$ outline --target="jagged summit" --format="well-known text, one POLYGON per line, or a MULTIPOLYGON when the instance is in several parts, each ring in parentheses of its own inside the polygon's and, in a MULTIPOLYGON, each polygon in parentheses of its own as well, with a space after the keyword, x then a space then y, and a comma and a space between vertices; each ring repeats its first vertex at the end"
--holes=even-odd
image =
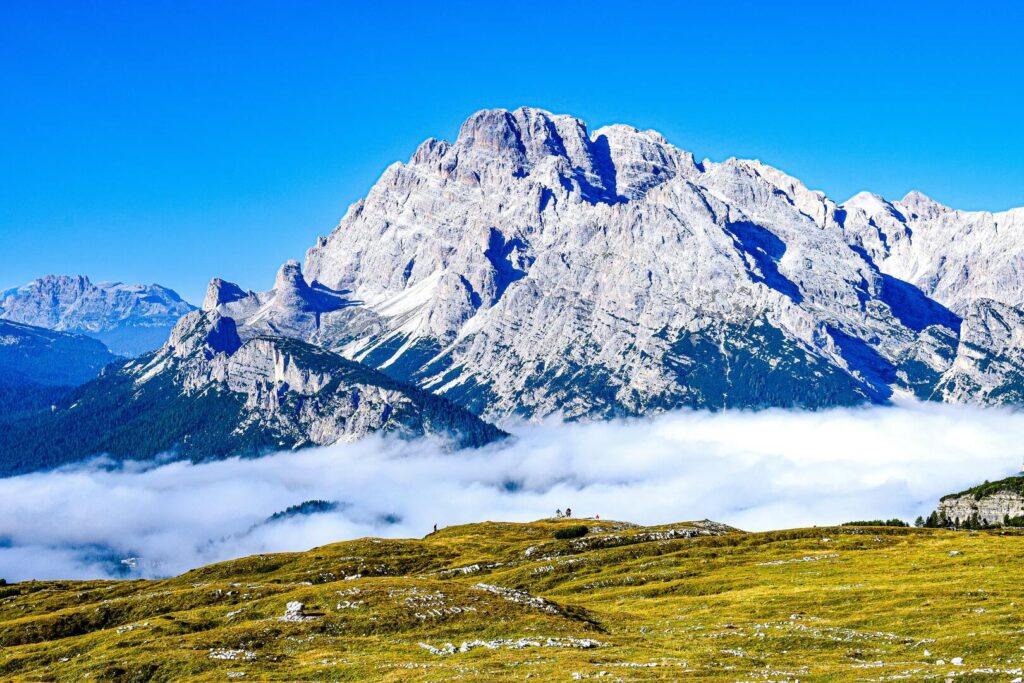
POLYGON ((888 400, 896 393, 954 401, 996 396, 1009 375, 988 378, 986 391, 967 390, 959 335, 984 338, 984 315, 973 314, 972 301, 986 298, 1014 308, 1024 303, 1022 250, 1017 239, 1024 213, 954 212, 916 193, 894 203, 864 192, 840 204, 767 163, 740 159, 699 162, 657 133, 619 124, 592 129, 575 117, 526 108, 481 110, 464 121, 454 142, 429 139, 405 162, 391 165, 364 198, 351 206, 335 230, 308 250, 303 274, 297 263, 286 263, 273 290, 217 304, 217 310, 238 320, 241 338, 264 333, 284 334, 320 344, 453 399, 469 409, 499 419, 515 414, 590 417, 636 414, 682 406, 708 407, 817 406, 888 400))
POLYGON ((295 260, 289 260, 280 267, 275 278, 274 288, 264 293, 245 291, 236 284, 215 277, 209 284, 203 310, 215 311, 238 320, 243 326, 243 335, 247 338, 256 335, 281 335, 299 338, 314 339, 321 326, 321 314, 329 312, 336 312, 354 304, 346 295, 345 291, 332 290, 315 281, 308 281, 303 274, 301 264, 295 260))
POLYGON ((275 281, 274 290, 275 306, 285 307, 292 310, 315 311, 322 307, 320 301, 321 295, 313 290, 303 276, 301 265, 297 260, 289 260, 279 268, 275 281))
POLYGON ((953 210, 948 207, 930 198, 917 190, 911 190, 904 198, 900 200, 899 204, 907 209, 911 219, 917 220, 922 219, 936 219, 940 214, 953 210))
POLYGON ((228 304, 242 299, 248 296, 255 296, 255 292, 242 290, 238 285, 218 278, 213 278, 208 286, 202 307, 203 310, 212 310, 219 306, 228 304))
POLYGON ((163 350, 173 356, 183 358, 201 354, 208 360, 221 353, 232 355, 241 345, 235 322, 232 318, 222 316, 217 311, 198 310, 186 315, 175 325, 163 350))

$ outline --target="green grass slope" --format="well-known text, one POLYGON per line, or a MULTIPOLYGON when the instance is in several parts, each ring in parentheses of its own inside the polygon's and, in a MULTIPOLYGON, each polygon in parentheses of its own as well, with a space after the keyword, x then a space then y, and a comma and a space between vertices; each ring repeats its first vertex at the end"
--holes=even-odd
POLYGON ((530 524, 486 523, 447 528, 419 540, 359 539, 299 553, 255 556, 206 567, 163 581, 28 582, 0 588, 0 679, 15 681, 84 680, 143 681, 350 681, 541 680, 845 681, 906 679, 1011 680, 1021 674, 1024 538, 1009 532, 964 533, 930 529, 834 527, 747 534, 705 521, 648 528, 613 522, 582 521, 592 529, 583 537, 556 539, 555 533, 581 520, 544 520, 530 524), (295 621, 283 620, 289 601, 305 604, 295 621))

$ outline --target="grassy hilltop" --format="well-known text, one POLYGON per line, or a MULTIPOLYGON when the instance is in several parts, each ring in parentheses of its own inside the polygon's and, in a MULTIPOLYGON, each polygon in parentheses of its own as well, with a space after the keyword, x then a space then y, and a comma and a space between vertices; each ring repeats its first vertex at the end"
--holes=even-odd
POLYGON ((298 553, 255 556, 205 567, 170 580, 28 582, 0 588, 0 680, 213 680, 541 680, 835 680, 943 679, 1008 681, 1023 674, 1024 538, 1011 532, 956 532, 928 529, 840 527, 747 534, 709 521, 643 528, 609 521, 545 520, 527 524, 485 523, 446 528, 421 540, 360 539, 298 553), (555 539, 556 531, 584 523, 591 529, 583 537, 555 539))

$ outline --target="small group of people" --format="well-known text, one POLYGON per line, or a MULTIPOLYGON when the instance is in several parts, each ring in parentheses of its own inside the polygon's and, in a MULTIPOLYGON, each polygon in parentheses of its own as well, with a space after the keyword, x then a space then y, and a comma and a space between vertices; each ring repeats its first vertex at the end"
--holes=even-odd
MULTIPOLYGON (((572 517, 572 509, 567 507, 564 512, 560 509, 556 510, 556 518, 568 518, 572 517)), ((596 520, 600 520, 600 515, 595 515, 594 518, 596 520)))

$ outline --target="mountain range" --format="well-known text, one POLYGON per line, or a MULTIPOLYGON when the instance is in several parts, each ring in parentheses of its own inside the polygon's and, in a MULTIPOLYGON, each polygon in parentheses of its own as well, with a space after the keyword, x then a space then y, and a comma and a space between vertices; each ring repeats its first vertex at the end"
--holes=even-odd
POLYGON ((438 436, 460 447, 478 447, 502 438, 505 433, 452 403, 300 340, 277 337, 257 337, 241 342, 233 321, 214 312, 192 311, 178 322, 164 346, 139 358, 108 366, 99 377, 64 395, 46 409, 13 421, 0 419, 0 473, 9 475, 58 466, 100 454, 116 460, 145 460, 168 454, 199 460, 232 456, 257 456, 270 451, 351 441, 372 433, 393 433, 403 437, 438 436))
POLYGON ((1022 400, 1023 209, 995 213, 954 211, 914 191, 895 203, 864 192, 841 204, 761 161, 700 161, 655 133, 617 124, 592 131, 580 119, 525 108, 479 111, 464 123, 454 143, 427 139, 407 162, 391 165, 364 198, 352 205, 336 228, 307 251, 304 275, 297 261, 283 265, 272 290, 258 294, 221 280, 212 281, 203 307, 236 319, 241 337, 271 334, 302 338, 436 393, 492 420, 560 414, 568 418, 604 418, 678 408, 820 407, 893 401, 902 398, 995 404, 1022 400))
POLYGON ((47 275, 20 287, 0 292, 0 318, 51 330, 81 334, 101 340, 115 355, 136 356, 160 347, 179 318, 195 308, 172 290, 157 284, 149 285, 108 282, 93 284, 87 276, 63 276, 47 275))
POLYGON ((120 283, 102 283, 95 286, 86 276, 57 276, 49 275, 19 287, 0 292, 0 432, 6 432, 5 426, 36 410, 48 410, 72 389, 93 379, 107 365, 161 346, 178 318, 196 307, 182 300, 174 291, 158 285, 131 285, 120 283))
POLYGON ((53 331, 0 319, 0 443, 5 433, 5 424, 22 418, 38 410, 47 410, 73 387, 84 383, 96 376, 108 364, 119 360, 100 341, 81 335, 53 331))
POLYGON ((617 124, 592 131, 580 119, 529 108, 478 111, 463 124, 455 142, 427 139, 406 163, 395 163, 306 254, 305 263, 286 261, 269 291, 256 292, 215 277, 198 312, 164 289, 92 284, 81 278, 45 278, 4 296, 0 316, 97 335, 177 324, 161 348, 109 369, 26 427, 0 436, 0 459, 10 473, 105 452, 118 457, 146 457, 169 451, 201 458, 352 440, 376 431, 454 436, 461 445, 482 445, 502 436, 494 424, 524 418, 604 419, 681 408, 829 407, 910 399, 979 404, 1024 403, 1024 208, 997 213, 957 211, 914 191, 895 203, 865 192, 839 203, 769 165, 750 160, 700 161, 655 133, 617 124), (56 449, 41 440, 54 431, 70 435, 56 449), (53 301, 72 301, 54 313, 53 301))
POLYGON ((0 386, 11 387, 23 387, 29 385, 62 387, 79 385, 96 376, 103 367, 118 359, 100 342, 86 336, 53 331, 0 319, 0 386))

